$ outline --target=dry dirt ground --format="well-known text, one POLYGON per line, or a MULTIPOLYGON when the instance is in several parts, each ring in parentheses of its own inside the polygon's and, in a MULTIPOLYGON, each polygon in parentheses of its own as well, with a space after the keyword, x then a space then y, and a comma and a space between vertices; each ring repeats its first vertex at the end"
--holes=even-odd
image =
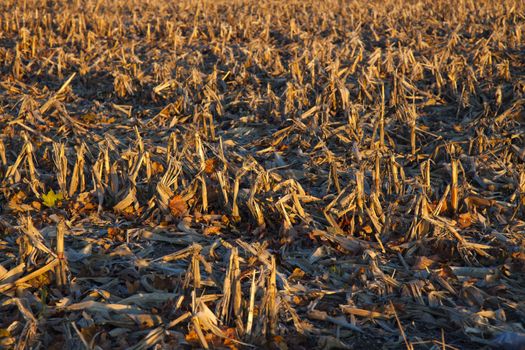
POLYGON ((523 349, 525 310, 525 2, 518 0, 396 1, 306 1, 0 0, 0 348, 13 349, 325 349, 523 349))

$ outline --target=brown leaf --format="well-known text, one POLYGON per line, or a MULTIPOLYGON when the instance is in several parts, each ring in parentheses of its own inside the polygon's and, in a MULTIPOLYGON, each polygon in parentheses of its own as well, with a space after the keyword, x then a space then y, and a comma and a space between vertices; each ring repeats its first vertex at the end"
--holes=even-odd
POLYGON ((91 341, 91 340, 99 330, 98 326, 94 325, 92 325, 81 329, 80 331, 83 336, 87 341, 91 341))
POLYGON ((112 240, 121 242, 125 241, 125 238, 122 229, 121 229, 117 227, 112 227, 108 228, 108 238, 112 240))
POLYGON ((84 123, 94 123, 98 118, 96 114, 97 113, 89 112, 88 113, 83 115, 80 117, 84 123))
POLYGON ((179 195, 175 195, 169 202, 169 206, 171 214, 175 217, 179 218, 181 217, 186 213, 187 209, 187 205, 185 201, 182 196, 179 195))
POLYGON ((155 275, 152 284, 154 288, 161 290, 166 290, 173 289, 175 286, 175 282, 170 278, 162 277, 158 275, 155 275))
POLYGON ((274 345, 276 345, 278 349, 283 350, 288 350, 288 347, 283 337, 278 335, 276 335, 273 337, 273 341, 274 345))
POLYGON ((373 231, 370 225, 367 225, 363 227, 363 231, 367 234, 370 235, 373 231))
POLYGON ((142 213, 142 207, 135 208, 135 206, 134 205, 130 205, 123 210, 122 213, 125 218, 129 220, 133 220, 134 219, 142 213))
POLYGON ((425 269, 430 267, 436 263, 435 261, 425 256, 421 256, 417 257, 415 262, 413 266, 414 269, 419 270, 425 270, 425 269))
POLYGON ((211 226, 203 229, 204 236, 205 235, 215 235, 220 233, 221 228, 216 226, 211 226))
POLYGON ((190 343, 193 343, 198 342, 199 339, 197 334, 194 330, 190 330, 188 334, 185 335, 185 340, 190 343))
POLYGON ((238 350, 238 348, 236 344, 233 340, 235 340, 237 338, 236 333, 236 328, 230 327, 231 328, 227 328, 224 333, 225 333, 226 338, 224 340, 224 345, 230 349, 231 350, 238 350))
POLYGON ((217 159, 213 158, 210 158, 206 160, 205 165, 205 171, 207 174, 211 174, 214 173, 217 167, 218 163, 217 159))
POLYGON ((299 268, 295 268, 290 277, 288 278, 291 280, 296 279, 300 279, 304 277, 306 273, 299 268))
POLYGON ((301 305, 304 304, 304 300, 300 297, 296 295, 295 294, 292 298, 293 303, 297 305, 301 305))
POLYGON ((458 222, 459 227, 463 229, 470 227, 472 224, 472 217, 470 213, 463 213, 459 215, 458 222))
POLYGON ((164 172, 164 167, 161 163, 153 161, 151 164, 152 172, 154 175, 159 174, 165 173, 164 172))
POLYGON ((128 281, 125 281, 126 286, 129 294, 134 294, 139 290, 140 286, 140 282, 136 280, 132 282, 128 281))

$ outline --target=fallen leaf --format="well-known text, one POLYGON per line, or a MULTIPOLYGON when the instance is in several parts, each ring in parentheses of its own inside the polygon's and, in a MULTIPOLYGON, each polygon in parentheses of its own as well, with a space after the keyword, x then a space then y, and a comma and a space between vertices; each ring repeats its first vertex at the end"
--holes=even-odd
POLYGON ((459 215, 458 223, 460 228, 464 229, 470 227, 472 224, 472 216, 469 214, 471 213, 463 213, 459 215))
POLYGON ((183 198, 179 195, 175 195, 169 202, 169 206, 171 214, 175 217, 179 218, 183 216, 186 212, 187 211, 187 207, 186 203, 183 198))
POLYGON ((207 159, 205 163, 205 171, 207 174, 211 174, 214 173, 217 167, 218 163, 217 159, 213 158, 209 158, 211 159, 207 159))
POLYGON ((367 225, 363 227, 363 231, 367 234, 370 235, 373 231, 370 225, 367 225))
POLYGON ((164 172, 164 167, 161 163, 153 161, 151 165, 152 171, 154 175, 159 174, 165 173, 164 172))
POLYGON ((236 329, 232 327, 228 328, 224 332, 226 337, 224 340, 224 345, 230 349, 231 350, 238 350, 238 348, 233 340, 237 338, 236 333, 236 329))
POLYGON ((83 336, 87 341, 91 341, 91 340, 97 333, 99 329, 98 326, 94 325, 92 325, 81 329, 80 331, 83 336))
POLYGON ((198 342, 199 339, 197 334, 194 330, 190 330, 190 332, 184 336, 186 341, 191 343, 194 342, 198 342))
POLYGON ((48 193, 43 195, 42 196, 43 204, 48 207, 55 207, 55 206, 59 201, 63 200, 63 195, 60 193, 55 193, 51 188, 48 193))
POLYGON ((126 287, 129 294, 134 294, 139 290, 140 286, 140 282, 136 280, 132 282, 128 281, 125 281, 126 287))
POLYGON ((125 237, 123 233, 123 230, 117 227, 112 227, 108 228, 108 238, 112 240, 121 242, 125 241, 125 237))
POLYGON ((416 258, 416 262, 414 263, 413 268, 417 270, 425 270, 425 269, 430 267, 436 263, 435 261, 425 256, 420 256, 416 258))
POLYGON ((304 304, 304 300, 300 297, 296 295, 295 294, 292 298, 293 303, 297 305, 302 305, 304 304))
POLYGON ((98 119, 96 114, 92 112, 88 112, 88 113, 81 116, 82 121, 85 123, 93 123, 98 119))
POLYGON ((284 340, 285 339, 281 336, 277 335, 273 337, 274 344, 281 350, 288 350, 288 347, 284 340))
POLYGON ((221 228, 216 226, 212 226, 204 228, 203 233, 205 235, 215 235, 220 233, 221 228))
POLYGON ((295 268, 293 272, 292 273, 289 278, 290 280, 299 279, 303 278, 305 276, 305 272, 300 269, 301 268, 295 268))

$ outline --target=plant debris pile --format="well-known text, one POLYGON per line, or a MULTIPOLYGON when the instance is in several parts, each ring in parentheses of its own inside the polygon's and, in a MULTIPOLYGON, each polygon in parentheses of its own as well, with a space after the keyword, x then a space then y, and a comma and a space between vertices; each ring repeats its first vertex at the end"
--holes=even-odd
POLYGON ((473 349, 519 345, 525 329, 525 3, 519 0, 387 1, 217 1, 103 0, 69 1, 5 0, 0 2, 0 319, 0 347, 16 349, 177 349, 182 348, 227 349, 345 349, 371 347, 389 349, 473 349))

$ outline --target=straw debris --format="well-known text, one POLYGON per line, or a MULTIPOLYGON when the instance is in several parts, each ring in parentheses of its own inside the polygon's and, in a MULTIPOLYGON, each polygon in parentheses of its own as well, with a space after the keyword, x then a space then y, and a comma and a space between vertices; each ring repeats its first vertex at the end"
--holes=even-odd
POLYGON ((420 0, 352 1, 245 0, 221 1, 99 0, 73 1, 1 0, 0 4, 0 349, 243 349, 252 348, 285 349, 437 349, 522 348, 525 330, 525 2, 517 0, 441 1, 420 0))

